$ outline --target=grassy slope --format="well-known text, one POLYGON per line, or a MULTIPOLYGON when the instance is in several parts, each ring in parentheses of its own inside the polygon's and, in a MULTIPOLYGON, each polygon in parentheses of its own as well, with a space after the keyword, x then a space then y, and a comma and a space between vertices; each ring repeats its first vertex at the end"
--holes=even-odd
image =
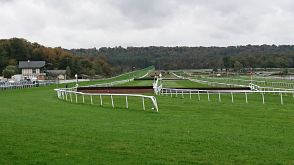
MULTIPOLYGON (((114 77, 106 79, 97 80, 86 82, 80 82, 79 85, 90 85, 97 84, 108 83, 116 81, 125 80, 130 79, 134 77, 134 78, 138 78, 143 76, 150 71, 154 70, 154 66, 153 68, 152 66, 141 70, 137 70, 132 72, 130 72, 114 77)), ((69 83, 74 86, 76 84, 74 83, 69 83)))
POLYGON ((235 95, 235 103, 231 104, 230 95, 222 95, 222 103, 217 102, 217 95, 211 95, 211 102, 207 101, 207 95, 201 95, 201 101, 197 101, 197 96, 193 96, 192 101, 188 98, 172 98, 168 96, 157 96, 160 109, 159 113, 150 112, 150 104, 147 112, 142 112, 140 104, 134 103, 130 105, 131 109, 127 110, 123 108, 123 100, 115 99, 119 106, 115 109, 110 108, 109 98, 104 99, 109 101, 106 106, 76 104, 64 102, 57 99, 52 87, 37 88, 0 92, 0 147, 0 164, 198 164, 294 164, 294 157, 294 109, 293 98, 289 96, 284 98, 285 106, 279 105, 279 96, 266 95, 266 104, 262 105, 260 95, 249 95, 249 104, 245 104, 243 95, 235 95))
POLYGON ((189 88, 202 87, 211 87, 205 84, 198 83, 187 80, 176 81, 172 81, 168 80, 169 81, 163 81, 163 87, 176 88, 187 87, 187 88, 191 87, 189 88))

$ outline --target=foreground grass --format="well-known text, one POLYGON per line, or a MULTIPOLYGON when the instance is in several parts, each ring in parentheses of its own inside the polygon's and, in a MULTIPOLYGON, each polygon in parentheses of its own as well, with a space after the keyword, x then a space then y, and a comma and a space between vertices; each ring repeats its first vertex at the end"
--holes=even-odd
POLYGON ((191 100, 186 95, 185 98, 165 96, 157 96, 161 112, 157 113, 152 112, 148 103, 146 112, 142 111, 140 100, 133 100, 129 110, 125 109, 123 100, 115 99, 117 107, 112 109, 109 102, 103 107, 98 106, 99 102, 96 98, 93 106, 89 104, 89 100, 86 105, 66 102, 57 99, 52 87, 46 87, 0 92, 0 164, 294 164, 294 110, 293 98, 289 96, 285 98, 285 105, 279 105, 279 96, 267 95, 265 106, 261 102, 260 95, 249 95, 249 104, 245 103, 243 95, 236 95, 232 105, 230 95, 222 95, 222 103, 218 102, 217 95, 211 95, 211 102, 207 101, 207 96, 203 94, 199 102, 195 94, 191 100))

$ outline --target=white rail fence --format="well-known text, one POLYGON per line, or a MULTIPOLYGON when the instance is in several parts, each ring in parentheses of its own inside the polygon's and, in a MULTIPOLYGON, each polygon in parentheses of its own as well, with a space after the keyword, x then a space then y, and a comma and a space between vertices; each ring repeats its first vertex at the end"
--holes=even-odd
POLYGON ((10 83, 8 82, 0 84, 0 91, 7 90, 17 89, 30 88, 34 87, 45 86, 55 84, 57 83, 54 81, 48 81, 50 82, 46 82, 32 83, 20 83, 22 82, 10 83))
POLYGON ((280 92, 287 92, 294 93, 294 89, 281 88, 269 87, 262 87, 252 83, 249 83, 249 85, 251 89, 251 90, 258 91, 265 91, 280 92))
POLYGON ((217 81, 223 81, 235 83, 251 83, 263 86, 281 87, 292 88, 293 90, 294 86, 294 83, 280 82, 271 81, 259 80, 254 80, 238 79, 227 78, 219 77, 221 78, 209 77, 205 77, 200 79, 203 79, 217 81))
POLYGON ((131 97, 136 97, 141 98, 142 102, 142 108, 145 112, 146 109, 145 102, 146 99, 148 99, 152 102, 153 106, 152 110, 153 109, 157 112, 159 111, 157 101, 155 97, 153 96, 149 96, 137 94, 121 94, 101 93, 88 93, 78 92, 77 93, 76 88, 65 88, 61 89, 54 89, 57 93, 58 98, 63 100, 73 102, 78 103, 78 97, 82 97, 82 102, 80 103, 85 103, 85 97, 90 97, 90 103, 93 104, 93 97, 95 96, 99 96, 100 100, 100 105, 103 106, 103 96, 107 96, 110 97, 111 101, 112 108, 115 108, 115 103, 114 96, 123 97, 125 98, 125 106, 128 110, 129 106, 129 102, 128 98, 131 97))
MULTIPOLYGON (((199 83, 206 84, 210 86, 229 87, 249 87, 252 89, 250 90, 259 91, 266 91, 281 92, 285 91, 286 92, 290 92, 290 93, 294 92, 294 89, 285 88, 281 88, 269 87, 259 86, 253 83, 252 84, 250 80, 235 79, 223 78, 220 79, 227 79, 231 82, 237 83, 241 81, 248 83, 249 83, 249 86, 245 85, 235 84, 224 83, 218 82, 209 81, 201 80, 196 79, 186 78, 182 76, 176 75, 174 72, 173 74, 179 78, 184 79, 190 80, 190 81, 199 83)), ((271 84, 277 84, 281 86, 289 87, 293 87, 294 84, 290 83, 279 82, 275 82, 257 81, 252 81, 252 82, 254 82, 262 85, 271 84)), ((209 78, 212 79, 217 79, 215 78, 209 78)))
POLYGON ((177 97, 179 96, 183 98, 188 95, 188 96, 191 100, 195 95, 199 102, 206 95, 207 100, 211 102, 211 95, 218 95, 218 101, 222 103, 222 99, 221 96, 225 94, 229 94, 231 98, 231 102, 234 103, 234 95, 238 95, 243 94, 244 96, 245 102, 248 103, 249 101, 248 95, 251 94, 259 94, 261 95, 262 103, 265 104, 265 94, 270 94, 279 95, 280 99, 280 104, 284 105, 284 97, 287 96, 292 95, 293 99, 294 97, 294 91, 256 91, 236 90, 207 90, 187 89, 182 89, 166 88, 162 88, 160 94, 163 95, 173 97, 177 97))
POLYGON ((249 87, 248 85, 232 84, 226 83, 216 82, 203 80, 188 78, 181 76, 178 75, 172 72, 173 75, 181 79, 185 79, 193 82, 204 84, 211 86, 227 87, 232 87, 230 88, 239 87, 249 87))

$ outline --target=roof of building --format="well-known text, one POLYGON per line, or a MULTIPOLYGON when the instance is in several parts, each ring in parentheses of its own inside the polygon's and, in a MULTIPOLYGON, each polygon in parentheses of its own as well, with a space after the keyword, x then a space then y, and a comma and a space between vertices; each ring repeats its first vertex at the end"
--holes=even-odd
POLYGON ((31 61, 27 60, 29 61, 19 61, 19 68, 21 69, 36 68, 41 68, 45 66, 45 61, 31 61))

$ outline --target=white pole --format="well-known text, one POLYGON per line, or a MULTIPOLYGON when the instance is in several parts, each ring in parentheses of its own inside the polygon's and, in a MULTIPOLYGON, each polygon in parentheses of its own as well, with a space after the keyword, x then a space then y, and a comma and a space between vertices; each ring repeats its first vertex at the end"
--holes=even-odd
POLYGON ((208 90, 207 93, 208 101, 210 101, 210 96, 208 90))
POLYGON ((283 101, 283 97, 282 93, 280 93, 281 101, 282 106, 284 104, 283 101))
POLYGON ((111 94, 111 100, 112 106, 114 109, 114 104, 113 97, 111 94))
POLYGON ((77 95, 75 92, 76 104, 78 102, 77 95))
POLYGON ((232 91, 231 94, 232 103, 234 103, 234 99, 232 91))
POLYGON ((221 96, 219 91, 219 102, 221 102, 221 96))
POLYGON ((144 97, 142 97, 142 103, 143 109, 145 112, 145 104, 144 97))
POLYGON ((91 104, 93 104, 92 94, 90 97, 91 100, 91 104))
POLYGON ((265 104, 264 93, 262 91, 262 94, 263 104, 265 104))
POLYGON ((83 103, 85 103, 85 100, 84 95, 82 95, 83 103))
POLYGON ((200 101, 200 94, 198 90, 198 101, 200 101))
POLYGON ((65 94, 66 102, 68 100, 67 97, 67 96, 68 95, 66 91, 65 94))
POLYGON ((177 96, 177 89, 176 91, 176 98, 177 96))
POLYGON ((192 97, 191 94, 191 90, 190 92, 190 101, 192 97))
POLYGON ((246 103, 248 103, 248 99, 247 94, 245 91, 246 103))
POLYGON ((128 97, 126 95, 126 107, 128 110, 128 97))
POLYGON ((183 89, 182 91, 182 98, 184 98, 183 89))
POLYGON ((70 98, 72 103, 72 93, 70 93, 70 98))
POLYGON ((100 94, 100 104, 102 107, 103 103, 102 94, 101 96, 100 94))

